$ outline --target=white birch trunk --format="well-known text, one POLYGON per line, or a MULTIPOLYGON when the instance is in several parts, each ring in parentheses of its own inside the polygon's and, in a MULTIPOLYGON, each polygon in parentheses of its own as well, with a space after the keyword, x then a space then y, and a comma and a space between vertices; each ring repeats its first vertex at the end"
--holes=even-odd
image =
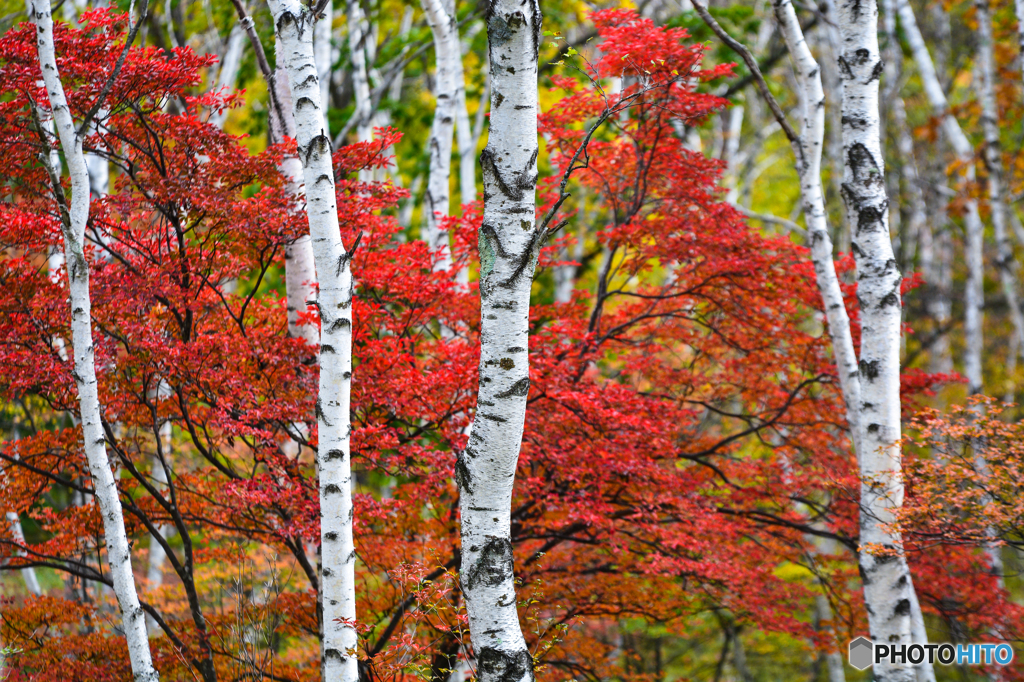
POLYGON ((90 201, 89 176, 82 148, 82 140, 75 127, 57 68, 49 3, 42 0, 28 0, 27 7, 30 20, 36 25, 39 61, 49 98, 50 106, 68 166, 72 184, 72 193, 68 219, 62 223, 70 296, 75 380, 78 391, 85 450, 103 523, 108 562, 121 615, 135 682, 153 682, 159 679, 151 658, 144 617, 135 586, 129 546, 116 482, 106 452, 95 369, 91 319, 91 302, 89 290, 89 270, 84 251, 84 241, 90 201))
MULTIPOLYGON (((900 439, 901 435, 900 393, 901 273, 894 257, 888 224, 888 207, 880 142, 879 80, 883 67, 878 48, 877 5, 873 0, 841 0, 838 9, 842 48, 838 59, 842 85, 842 108, 844 163, 843 197, 849 215, 856 266, 862 333, 859 365, 861 393, 858 419, 861 471, 859 561, 872 640, 900 644, 911 644, 912 583, 900 536, 883 527, 892 523, 903 500, 900 439), (881 557, 868 545, 892 553, 881 557)), ((874 665, 874 680, 888 682, 910 682, 917 679, 913 664, 885 662, 874 665)))
MULTIPOLYGON (((1009 210, 1004 193, 1004 172, 1000 139, 998 106, 995 94, 995 65, 994 61, 992 20, 989 0, 976 0, 976 20, 978 24, 978 49, 977 62, 981 77, 977 79, 982 112, 981 120, 985 143, 983 150, 983 157, 987 172, 988 195, 998 255, 996 262, 1003 290, 1017 337, 1017 348, 1024 347, 1024 323, 1017 286, 1019 268, 1015 259, 1007 228, 1007 214, 1009 210)), ((1000 588, 1004 588, 1004 569, 1000 547, 994 543, 989 543, 986 547, 990 570, 995 577, 1000 588)), ((982 472, 988 469, 982 451, 975 454, 982 472)))
MULTIPOLYGON (((161 490, 165 490, 169 482, 164 467, 164 461, 171 465, 172 426, 170 421, 164 421, 158 430, 157 437, 159 442, 160 456, 153 456, 151 460, 152 476, 156 487, 161 490)), ((152 592, 161 587, 163 580, 163 571, 167 558, 167 554, 161 542, 155 535, 151 535, 149 547, 146 585, 147 591, 152 592)), ((162 539, 166 539, 174 533, 174 524, 159 524, 157 531, 162 539)), ((147 625, 149 632, 155 636, 160 636, 162 631, 152 617, 147 614, 147 625)), ((157 400, 166 397, 167 389, 164 383, 160 382, 157 391, 157 400)))
POLYGON ((834 264, 821 179, 821 156, 825 127, 825 99, 819 67, 806 42, 791 0, 782 0, 775 5, 776 18, 794 61, 801 89, 800 98, 803 119, 800 146, 794 149, 798 173, 800 177, 804 217, 809 237, 812 261, 815 267, 817 285, 822 296, 840 384, 845 403, 855 451, 860 455, 856 424, 860 401, 859 370, 850 331, 850 324, 834 264))
MULTIPOLYGON (((19 570, 27 589, 30 593, 36 596, 42 595, 42 590, 37 577, 34 567, 29 566, 19 570)), ((6 517, 11 530, 13 540, 20 545, 25 545, 25 538, 19 515, 12 511, 7 513, 6 517)), ((25 556, 25 551, 18 551, 19 556, 25 556)))
POLYGON ((442 0, 422 0, 422 5, 432 32, 436 58, 435 94, 436 106, 428 145, 429 157, 429 168, 424 205, 422 237, 432 251, 438 251, 437 259, 434 265, 434 270, 448 270, 452 264, 448 233, 440 229, 440 224, 450 211, 450 193, 451 159, 453 147, 453 132, 460 88, 456 80, 457 63, 461 65, 455 17, 447 11, 442 0))
POLYGON ((460 489, 462 560, 460 573, 480 682, 521 682, 534 680, 533 660, 522 633, 517 614, 510 523, 512 492, 523 431, 529 387, 528 324, 531 286, 542 237, 535 222, 538 141, 537 132, 538 99, 537 68, 541 15, 538 1, 492 0, 486 9, 492 93, 489 142, 481 156, 484 182, 484 213, 480 236, 481 353, 477 407, 467 448, 458 458, 455 475, 460 489))
POLYGON ((334 51, 332 42, 333 2, 329 0, 323 8, 322 16, 317 19, 314 31, 314 51, 320 87, 321 104, 323 112, 323 122, 325 133, 330 137, 330 129, 328 115, 330 82, 334 51))
MULTIPOLYGON (((577 265, 562 265, 555 268, 553 272, 555 283, 554 299, 556 303, 569 303, 575 290, 577 265)), ((576 263, 581 263, 584 254, 586 231, 586 215, 581 211, 576 238, 571 254, 566 248, 561 256, 576 263)))
MULTIPOLYGON (((13 511, 7 511, 6 517, 14 542, 25 547, 26 542, 19 514, 13 511)), ((34 567, 31 566, 20 569, 23 580, 29 593, 38 596, 42 594, 42 590, 36 573, 34 567)), ((7 486, 7 477, 5 472, 0 471, 0 475, 2 475, 3 485, 7 486)), ((13 439, 18 441, 18 433, 16 425, 14 429, 13 439)), ((25 551, 19 551, 17 555, 24 556, 27 554, 25 551)))
MULTIPOLYGON (((829 682, 846 682, 845 672, 842 653, 838 650, 826 654, 825 658, 829 682)), ((827 596, 823 593, 818 593, 815 599, 815 605, 816 617, 820 625, 824 621, 830 622, 833 617, 832 609, 827 596)), ((827 629, 831 635, 833 630, 831 625, 827 625, 827 629)))
MULTIPOLYGON (((240 66, 246 38, 244 30, 240 24, 235 24, 231 30, 228 37, 226 48, 220 62, 216 89, 229 88, 234 87, 240 66)), ((211 115, 210 123, 218 128, 222 128, 229 112, 225 110, 211 115)))
MULTIPOLYGON (((456 131, 460 162, 460 200, 463 205, 470 204, 476 201, 477 190, 476 185, 476 152, 477 142, 468 112, 465 79, 462 57, 469 45, 464 45, 458 34, 458 28, 456 23, 452 35, 453 42, 458 56, 454 62, 455 70, 454 78, 458 89, 458 101, 455 108, 456 122, 456 131)), ((454 3, 449 12, 455 20, 454 3)), ((480 110, 484 109, 484 101, 480 101, 480 110)))
MULTIPOLYGON (((983 391, 981 357, 983 342, 982 330, 984 297, 983 292, 983 236, 984 230, 975 200, 968 198, 964 200, 966 236, 965 256, 968 272, 965 294, 965 342, 964 373, 968 381, 969 393, 974 394, 983 391)), ((937 75, 930 54, 918 27, 913 10, 908 0, 895 0, 901 26, 917 67, 923 88, 935 115, 941 118, 943 132, 959 160, 966 170, 966 181, 971 182, 974 177, 973 160, 974 150, 954 116, 948 111, 948 103, 937 75)))
POLYGON ((306 208, 317 274, 320 284, 318 303, 322 328, 319 389, 316 405, 319 431, 318 462, 321 514, 323 630, 322 649, 323 681, 328 682, 358 682, 355 585, 355 551, 352 532, 352 488, 350 461, 351 316, 352 280, 349 268, 352 255, 346 252, 340 238, 330 140, 324 127, 319 81, 313 49, 314 14, 297 0, 274 0, 271 5, 279 40, 278 62, 288 74, 298 149, 306 192, 306 208))
MULTIPOLYGON (((912 136, 906 118, 905 104, 903 98, 897 95, 894 99, 892 109, 892 122, 897 140, 897 150, 900 162, 903 185, 902 191, 906 196, 905 205, 908 217, 907 233, 913 235, 917 250, 921 248, 921 240, 927 224, 927 208, 916 163, 912 136)), ((912 267, 914 253, 905 254, 904 261, 907 267, 912 267)))
MULTIPOLYGON (((411 227, 414 212, 416 205, 416 200, 423 183, 423 175, 416 175, 410 184, 409 191, 409 195, 402 204, 398 213, 398 223, 403 227, 411 227)), ((399 233, 399 237, 402 238, 402 233, 399 233)))
POLYGON ((100 155, 88 152, 85 156, 90 182, 90 187, 92 195, 100 198, 109 194, 109 165, 107 159, 100 155))
POLYGON ((1024 315, 1021 310, 1021 301, 1018 288, 1019 266, 1014 256, 1008 229, 1008 208, 1005 195, 1004 175, 999 126, 999 112, 995 92, 995 64, 993 50, 994 41, 989 0, 976 0, 976 20, 978 24, 978 42, 977 65, 980 77, 975 80, 978 86, 978 98, 981 105, 981 121, 984 138, 983 157, 988 176, 987 185, 993 230, 997 248, 997 258, 996 262, 1003 291, 1017 338, 1018 347, 1024 347, 1024 315))
POLYGON ((357 139, 361 142, 369 141, 372 135, 371 120, 372 105, 366 56, 367 24, 359 0, 348 0, 347 14, 349 43, 355 104, 353 115, 356 121, 357 139))
MULTIPOLYGON (((299 324, 299 314, 308 310, 307 302, 315 299, 317 282, 312 243, 310 234, 302 234, 285 246, 285 280, 289 335, 294 338, 300 338, 310 345, 319 345, 319 331, 315 324, 299 324)), ((283 68, 277 69, 272 85, 276 96, 274 100, 275 113, 271 116, 270 137, 276 143, 283 141, 286 136, 294 139, 296 135, 295 120, 292 111, 292 102, 288 74, 283 68), (278 105, 283 109, 279 112, 275 112, 278 105)), ((303 168, 298 156, 286 155, 278 168, 287 181, 286 188, 288 193, 297 196, 303 194, 303 168)))

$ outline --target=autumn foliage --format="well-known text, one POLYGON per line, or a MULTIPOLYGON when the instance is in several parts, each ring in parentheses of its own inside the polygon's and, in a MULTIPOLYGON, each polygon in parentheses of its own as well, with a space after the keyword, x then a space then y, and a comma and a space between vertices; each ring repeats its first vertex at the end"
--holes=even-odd
MULTIPOLYGON (((601 264, 566 303, 552 302, 548 273, 539 276, 531 314, 533 375, 512 517, 521 617, 543 679, 646 678, 645 660, 620 654, 623 622, 649 623, 681 636, 744 624, 828 651, 864 627, 855 558, 858 482, 810 260, 789 238, 762 235, 721 199, 722 164, 684 147, 674 125, 694 126, 729 104, 703 87, 731 76, 731 67, 703 70, 704 47, 623 9, 595 13, 601 59, 552 79, 558 98, 541 119, 550 169, 540 215, 557 200, 557 182, 595 118, 624 103, 593 135, 563 210, 571 219, 565 235, 544 250, 541 265, 564 268, 575 221, 588 220, 595 236, 584 249, 601 264), (835 634, 810 616, 823 588, 833 605, 835 634), (602 87, 621 76, 619 92, 602 87), (836 537, 825 550, 814 538, 836 537)), ((252 154, 241 140, 206 123, 209 112, 236 103, 227 91, 194 96, 212 60, 187 49, 133 48, 84 148, 108 161, 115 177, 109 195, 93 197, 88 228, 96 351, 107 444, 116 467, 139 581, 155 534, 166 533, 173 550, 161 585, 140 587, 156 629, 151 643, 162 679, 235 679, 247 666, 270 679, 319 680, 317 624, 316 349, 288 336, 282 272, 284 246, 307 229, 299 197, 288 195, 278 167, 285 145, 252 154)), ((359 182, 359 170, 384 167, 399 132, 382 128, 374 142, 339 148, 334 155, 344 244, 361 237, 355 257, 353 440, 361 650, 368 679, 443 679, 469 646, 456 575, 459 558, 455 453, 464 448, 475 396, 479 317, 474 287, 457 283, 459 267, 475 268, 478 206, 449 221, 455 263, 451 271, 433 272, 434 254, 399 228, 394 209, 406 192, 386 182, 359 182)), ((44 596, 5 598, 1 640, 18 648, 11 680, 129 680, 126 650, 114 631, 100 520, 75 422, 76 394, 65 347, 70 324, 62 266, 50 256, 60 243, 57 207, 38 157, 54 147, 29 24, 0 37, 0 151, 5 195, 0 209, 0 395, 4 403, 0 507, 20 516, 28 539, 21 545, 5 525, 0 536, 5 568, 55 568, 44 596)), ((986 632, 994 623, 976 615, 1001 594, 986 582, 977 542, 994 527, 1007 542, 1020 542, 1019 496, 998 487, 979 497, 938 498, 937 491, 980 474, 951 448, 942 470, 923 457, 908 522, 937 519, 934 505, 954 505, 958 513, 929 528, 913 551, 926 610, 933 614, 952 591, 970 632, 986 632), (975 511, 997 507, 980 526, 975 511)), ((75 116, 91 108, 123 45, 124 15, 100 9, 56 30, 60 68, 75 116)), ((971 425, 986 442, 1021 440, 989 418, 971 425)), ((1021 478, 1014 445, 988 474, 1021 478)), ((997 624, 1010 636, 1023 614, 1006 609, 997 624)), ((906 385, 918 394, 937 380, 918 373, 906 385)), ((312 305, 303 319, 318 324, 312 305)))

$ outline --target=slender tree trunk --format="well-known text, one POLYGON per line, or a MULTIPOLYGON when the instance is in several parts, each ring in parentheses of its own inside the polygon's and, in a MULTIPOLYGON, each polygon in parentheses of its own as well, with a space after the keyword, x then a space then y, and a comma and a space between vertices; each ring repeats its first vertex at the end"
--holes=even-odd
MULTIPOLYGON (((975 200, 967 197, 964 202, 966 235, 965 251, 968 276, 965 291, 965 346, 964 373, 968 381, 969 393, 974 394, 982 391, 982 367, 981 358, 983 342, 982 330, 984 297, 983 292, 983 236, 984 230, 975 200)), ((948 104, 926 44, 919 30, 913 10, 908 0, 896 0, 896 8, 905 37, 913 55, 924 90, 935 115, 941 118, 943 131, 960 162, 966 168, 966 182, 974 180, 974 150, 955 118, 948 110, 948 104)))
MULTIPOLYGON (((82 139, 75 127, 60 78, 56 60, 50 4, 41 0, 29 0, 27 7, 30 20, 36 25, 39 61, 49 98, 51 110, 68 166, 72 185, 71 205, 66 211, 62 209, 62 226, 70 296, 75 379, 78 392, 85 450, 103 523, 108 562, 121 615, 135 682, 151 682, 159 679, 153 665, 146 631, 144 613, 140 606, 132 570, 131 557, 117 485, 106 451, 95 368, 91 318, 91 301, 89 289, 89 270, 84 251, 85 228, 88 220, 90 199, 89 175, 82 148, 82 139)), ((60 193, 60 184, 55 184, 54 190, 60 193)))
MULTIPOLYGON (((1007 214, 1010 209, 1007 205, 1004 193, 1004 172, 1000 138, 998 105, 995 94, 995 64, 993 46, 992 16, 988 0, 976 0, 976 19, 978 26, 978 51, 977 60, 980 77, 977 81, 982 112, 981 121, 985 141, 983 156, 988 176, 987 181, 989 202, 997 248, 997 265, 1003 290, 1017 337, 1016 348, 1024 347, 1024 315, 1021 310, 1018 289, 1018 265, 1015 259, 1007 228, 1007 214)), ((999 545, 989 542, 986 547, 991 571, 1001 590, 1004 586, 1004 568, 999 545)), ((988 469, 982 450, 976 454, 980 468, 984 471, 988 469)))
POLYGON ((330 128, 328 116, 330 83, 334 52, 332 40, 332 28, 334 13, 332 0, 328 0, 323 6, 322 14, 317 20, 314 30, 314 51, 320 87, 321 102, 323 113, 323 124, 325 133, 330 137, 330 128))
MULTIPOLYGON (((317 345, 321 339, 316 324, 300 324, 299 315, 308 309, 308 302, 316 299, 317 281, 313 250, 310 234, 300 234, 285 247, 285 277, 289 336, 302 339, 309 345, 317 345)), ((275 96, 272 103, 276 113, 271 119, 270 133, 271 139, 275 144, 296 136, 295 121, 292 111, 292 100, 288 74, 282 67, 276 71, 272 85, 275 96)), ((298 156, 289 154, 282 159, 280 169, 286 180, 288 193, 298 196, 303 193, 303 168, 298 156)))
MULTIPOLYGON (((34 568, 30 566, 20 569, 20 572, 28 591, 35 596, 39 596, 43 593, 34 568)), ((7 521, 11 529, 12 538, 18 545, 25 545, 25 538, 19 515, 12 511, 6 514, 7 521)), ((23 556, 25 552, 18 553, 23 556)))
POLYGON ((429 171, 424 206, 424 224, 421 237, 431 249, 438 252, 434 270, 448 270, 452 265, 448 233, 441 230, 440 223, 449 215, 450 205, 449 192, 455 116, 460 100, 461 83, 457 82, 456 75, 462 73, 458 37, 453 5, 450 14, 442 0, 422 0, 423 8, 432 31, 436 58, 435 94, 436 104, 431 133, 428 143, 429 157, 429 171))
POLYGON ((1019 347, 1024 347, 1024 315, 1021 310, 1021 301, 1018 286, 1019 267, 1014 255, 1008 232, 1008 207, 1005 195, 1004 173, 999 128, 999 112, 995 92, 995 64, 993 50, 994 43, 991 12, 988 0, 976 0, 976 20, 978 24, 978 41, 977 64, 980 78, 974 79, 978 87, 978 98, 981 105, 981 121, 984 138, 983 157, 987 173, 987 188, 993 228, 997 249, 997 266, 1002 287, 1019 347))
POLYGON ((520 682, 533 679, 533 660, 522 633, 517 613, 510 522, 512 494, 523 430, 529 386, 529 313, 531 285, 543 236, 534 222, 538 148, 537 127, 538 103, 537 62, 542 20, 538 1, 491 0, 487 9, 492 99, 489 142, 481 156, 485 193, 484 216, 479 235, 480 258, 481 332, 480 374, 477 407, 467 448, 459 456, 455 471, 460 490, 462 553, 461 577, 480 682, 520 682))
MULTIPOLYGON (((223 56, 221 58, 217 81, 215 89, 228 88, 233 88, 240 68, 246 37, 244 29, 240 24, 235 24, 229 34, 223 56)), ((214 114, 210 118, 210 123, 222 129, 229 112, 225 110, 214 114)))
MULTIPOLYGON (((824 593, 819 593, 815 599, 815 618, 819 628, 826 628, 831 635, 833 628, 831 624, 833 614, 828 598, 824 593)), ((829 682, 846 682, 845 671, 842 652, 837 650, 824 655, 826 664, 829 682)))
POLYGON ((350 419, 352 300, 351 254, 345 251, 340 237, 330 139, 324 130, 320 88, 313 48, 313 34, 318 8, 308 8, 297 0, 274 0, 271 5, 280 42, 279 63, 288 74, 298 149, 305 185, 307 214, 317 275, 320 285, 318 303, 321 321, 320 374, 317 407, 319 438, 317 457, 319 476, 321 515, 323 628, 322 651, 324 682, 358 682, 356 649, 355 552, 352 530, 352 486, 350 460, 350 419))
POLYGON ((892 125, 896 139, 896 146, 902 178, 902 192, 905 196, 904 204, 907 216, 906 232, 912 236, 912 241, 915 246, 914 250, 906 249, 904 255, 904 267, 912 269, 917 251, 921 248, 920 243, 927 224, 927 208, 916 163, 912 136, 907 122, 905 106, 903 98, 897 95, 894 99, 892 109, 892 125))
MULTIPOLYGON (((6 519, 11 530, 12 539, 19 545, 25 545, 26 542, 19 514, 13 511, 6 512, 6 519)), ((20 572, 26 587, 29 593, 38 596, 42 594, 42 590, 36 573, 34 567, 29 566, 21 569, 20 572)), ((13 437, 15 441, 19 439, 17 428, 15 425, 13 437)), ((18 552, 19 555, 25 556, 26 552, 18 552)), ((7 475, 3 473, 5 480, 7 475)))
POLYGON ((356 121, 357 139, 361 142, 370 140, 372 135, 371 116, 372 105, 366 56, 367 24, 359 0, 348 0, 347 12, 348 34, 355 104, 355 110, 352 114, 356 121))
MULTIPOLYGON (((476 153, 477 141, 468 112, 465 79, 462 57, 464 47, 458 33, 457 23, 452 35, 457 57, 455 61, 455 78, 458 89, 458 101, 455 108, 456 122, 456 130, 460 162, 460 200, 463 205, 470 204, 476 201, 477 192, 476 183, 476 153)), ((480 110, 485 109, 485 102, 481 99, 480 110)), ((451 13, 455 20, 454 6, 451 13)))
POLYGON ((847 414, 856 452, 860 453, 857 427, 860 392, 859 371, 851 333, 849 320, 834 264, 821 179, 821 153, 825 129, 825 96, 822 85, 820 68, 808 47, 791 1, 781 0, 775 4, 776 16, 790 53, 794 60, 801 89, 800 98, 803 119, 800 143, 794 145, 798 173, 800 177, 804 217, 809 237, 812 262, 815 268, 817 285, 822 296, 839 379, 847 410, 847 414))
MULTIPOLYGON (((879 54, 877 28, 877 6, 873 0, 843 0, 839 4, 839 24, 842 36, 842 51, 838 59, 842 85, 842 114, 845 169, 843 195, 853 232, 852 245, 855 256, 862 331, 859 367, 861 391, 858 424, 861 468, 860 545, 859 559, 871 635, 875 642, 912 644, 911 621, 912 584, 900 536, 884 528, 893 522, 903 499, 900 440, 901 434, 900 393, 901 273, 894 257, 888 224, 888 204, 880 142, 879 80, 883 67, 879 54)), ((884 661, 874 666, 874 680, 890 682, 912 682, 916 677, 913 664, 884 661)))
MULTIPOLYGON (((164 463, 171 465, 172 426, 170 421, 164 421, 157 430, 157 436, 159 451, 151 460, 152 472, 153 479, 158 489, 165 492, 169 482, 164 467, 164 463)), ((161 586, 163 581, 163 569, 167 559, 167 555, 163 545, 155 535, 151 535, 149 548, 146 585, 147 590, 151 592, 161 586)), ((173 534, 174 529, 172 524, 162 524, 157 527, 159 535, 165 540, 173 534)), ((164 383, 160 382, 156 391, 156 400, 163 398, 167 390, 164 383)), ((159 632, 155 622, 147 614, 147 623, 150 631, 155 634, 159 632)))

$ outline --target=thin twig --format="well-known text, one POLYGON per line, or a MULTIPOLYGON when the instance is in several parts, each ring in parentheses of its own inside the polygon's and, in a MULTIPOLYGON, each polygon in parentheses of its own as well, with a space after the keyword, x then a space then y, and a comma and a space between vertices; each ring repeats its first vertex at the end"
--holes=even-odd
POLYGON ((704 22, 724 43, 744 60, 754 79, 755 84, 768 104, 774 116, 779 123, 788 139, 795 149, 802 150, 800 138, 793 129, 777 101, 771 93, 756 61, 752 54, 744 45, 733 38, 723 29, 698 0, 692 0, 694 9, 704 22))
POLYGON ((779 226, 790 232, 794 233, 806 238, 807 234, 806 230, 790 220, 769 214, 755 212, 738 204, 730 204, 734 209, 741 214, 750 219, 757 220, 762 222, 779 226))
POLYGON ((128 53, 141 26, 145 20, 148 12, 148 0, 143 0, 142 2, 139 20, 132 25, 130 13, 128 18, 130 29, 123 49, 115 65, 114 69, 91 108, 85 116, 76 133, 79 137, 86 131, 89 125, 102 106, 104 101, 111 90, 122 68, 128 53))

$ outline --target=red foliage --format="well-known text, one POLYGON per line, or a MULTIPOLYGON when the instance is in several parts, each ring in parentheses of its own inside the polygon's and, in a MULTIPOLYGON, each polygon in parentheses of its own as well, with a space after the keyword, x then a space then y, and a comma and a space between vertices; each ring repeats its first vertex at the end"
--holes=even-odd
MULTIPOLYGON (((686 44, 686 35, 617 10, 594 14, 603 53, 589 73, 596 80, 620 75, 626 87, 615 97, 561 77, 555 83, 571 92, 542 117, 553 164, 566 165, 591 122, 607 108, 629 102, 592 140, 578 180, 594 207, 594 244, 605 260, 595 279, 584 278, 571 303, 550 303, 542 278, 531 314, 534 373, 512 517, 522 609, 530 640, 551 679, 622 674, 623 661, 614 658, 614 621, 638 617, 680 634, 723 608, 739 621, 832 646, 806 621, 820 578, 833 581, 840 620, 862 630, 850 554, 829 556, 815 549, 809 532, 832 532, 848 547, 856 548, 857 480, 807 252, 789 241, 756 233, 719 196, 720 163, 683 148, 673 124, 695 125, 727 103, 698 91, 699 83, 728 75, 729 69, 701 70, 703 47, 686 44)), ((320 536, 312 452, 316 446, 314 349, 288 336, 281 278, 283 246, 306 228, 296 197, 287 196, 277 167, 284 145, 256 155, 202 120, 200 109, 230 105, 230 95, 185 96, 210 60, 180 48, 171 56, 134 48, 85 148, 108 159, 118 178, 110 195, 94 199, 88 228, 98 372, 109 448, 121 471, 119 482, 138 569, 152 531, 176 523, 176 555, 163 588, 143 594, 163 617, 165 637, 152 640, 158 667, 169 677, 198 667, 204 641, 221 676, 235 670, 243 640, 234 623, 254 609, 273 615, 278 643, 274 673, 280 680, 318 678, 314 558, 306 545, 320 536), (225 597, 225 582, 253 589, 257 579, 239 578, 239 559, 280 575, 279 589, 260 602, 225 597), (163 423, 173 424, 170 453, 158 434, 163 423), (166 486, 153 476, 162 459, 172 476, 166 486), (163 111, 167 99, 187 102, 180 114, 163 111), (289 440, 300 443, 299 455, 285 454, 289 440)), ((403 193, 389 184, 358 182, 354 173, 382 163, 399 134, 383 129, 376 141, 339 149, 335 157, 342 238, 363 237, 355 256, 353 454, 359 481, 355 517, 362 645, 371 678, 403 677, 418 663, 437 668, 466 644, 457 583, 457 490, 451 475, 475 399, 479 314, 474 292, 456 283, 455 271, 433 272, 434 255, 420 242, 403 242, 390 212, 403 193)), ((0 394, 10 405, 3 425, 21 437, 3 445, 2 507, 20 514, 31 534, 23 547, 5 529, 0 537, 8 567, 49 566, 101 582, 99 516, 88 500, 90 481, 70 415, 76 410, 71 367, 60 351, 70 323, 60 272, 47 273, 46 256, 59 241, 56 206, 45 186, 27 102, 43 104, 29 27, 0 38, 0 144, 13 197, 0 205, 0 394)), ((125 647, 108 631, 103 591, 91 583, 92 604, 52 594, 4 609, 2 640, 23 647, 20 679, 124 679, 125 647)), ((121 14, 99 10, 86 15, 82 30, 60 26, 55 34, 73 114, 89 110, 119 51, 121 14)), ((451 222, 456 266, 472 261, 478 213, 451 222)), ((913 376, 907 385, 917 392, 936 379, 913 376)), ((544 204, 554 205, 555 181, 549 180, 544 204)))

